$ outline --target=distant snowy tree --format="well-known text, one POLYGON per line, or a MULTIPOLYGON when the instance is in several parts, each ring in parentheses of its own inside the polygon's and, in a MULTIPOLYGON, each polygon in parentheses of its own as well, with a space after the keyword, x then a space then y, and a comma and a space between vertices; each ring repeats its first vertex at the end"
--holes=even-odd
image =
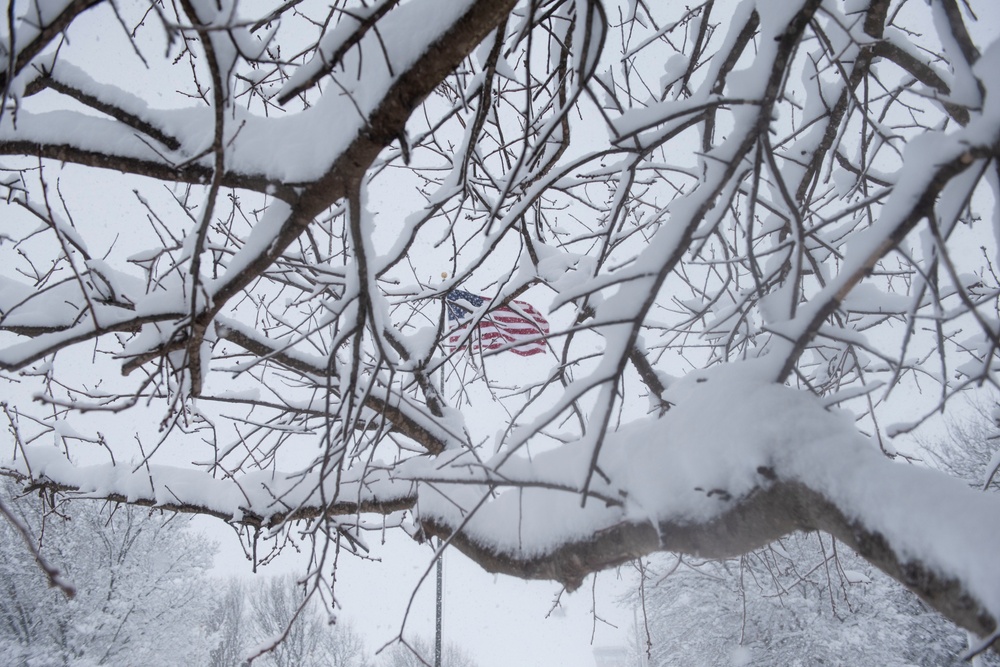
MULTIPOLYGON (((643 591, 632 594, 626 603, 640 608, 637 644, 649 667, 685 667, 693 665, 717 665, 809 667, 815 665, 878 665, 886 667, 951 667, 966 648, 966 635, 888 578, 852 553, 814 535, 797 534, 738 559, 716 561, 658 556, 643 565, 643 591)), ((983 656, 983 667, 1000 665, 996 656, 983 656)))
POLYGON ((224 593, 218 597, 209 622, 216 643, 211 652, 210 667, 240 667, 253 655, 253 665, 280 667, 368 667, 369 663, 361 636, 347 623, 330 624, 327 614, 317 599, 305 597, 303 588, 290 576, 275 576, 249 581, 234 579, 223 585, 224 593), (258 654, 261 648, 270 649, 258 654))
POLYGON ((920 438, 919 442, 935 464, 947 471, 967 481, 971 486, 990 492, 1000 491, 1000 403, 994 398, 981 396, 970 401, 968 412, 958 414, 946 420, 944 436, 920 438))
POLYGON ((995 0, 695 0, 689 3, 622 0, 10 0, 0 31, 0 363, 5 438, 0 471, 27 487, 216 517, 237 527, 258 560, 291 535, 314 540, 304 594, 334 602, 338 559, 380 549, 365 537, 398 528, 417 539, 440 538, 492 571, 580 586, 588 574, 657 552, 735 559, 800 530, 831 535, 962 627, 994 642, 1000 617, 1000 500, 948 475, 902 461, 891 438, 941 418, 971 386, 997 385, 1000 354, 998 248, 1000 185, 1000 21, 995 0))
POLYGON ((208 667, 237 667, 243 663, 251 647, 250 642, 251 629, 247 620, 247 586, 240 580, 234 579, 218 586, 220 590, 215 597, 206 621, 206 629, 209 633, 211 646, 209 656, 208 667))
POLYGON ((367 663, 363 641, 347 623, 331 624, 317 598, 308 598, 302 586, 296 584, 292 575, 259 580, 249 588, 248 608, 250 625, 254 630, 257 645, 263 644, 284 634, 283 641, 260 661, 264 664, 272 664, 276 667, 365 667, 367 663))
MULTIPOLYGON (((433 639, 428 640, 418 636, 404 641, 395 643, 385 650, 376 663, 376 667, 424 667, 435 664, 435 651, 433 639)), ((444 642, 441 659, 441 667, 476 667, 476 661, 460 646, 453 642, 444 642)))
POLYGON ((11 484, 5 484, 2 501, 29 530, 43 557, 58 569, 75 590, 75 597, 68 601, 60 592, 49 587, 9 522, 0 521, 0 662, 13 667, 124 665, 170 666, 202 663, 208 646, 202 627, 210 600, 206 570, 211 567, 214 548, 206 539, 188 529, 188 522, 172 515, 149 515, 150 510, 126 506, 116 507, 100 501, 58 502, 54 505, 34 494, 17 498, 11 495, 11 484))

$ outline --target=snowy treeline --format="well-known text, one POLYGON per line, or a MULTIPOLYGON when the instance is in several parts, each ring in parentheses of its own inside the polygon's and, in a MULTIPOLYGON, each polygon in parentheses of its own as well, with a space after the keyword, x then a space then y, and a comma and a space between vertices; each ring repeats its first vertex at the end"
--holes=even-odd
MULTIPOLYGON (((190 527, 186 519, 155 511, 97 501, 55 502, 36 493, 19 497, 11 484, 5 484, 0 499, 27 531, 40 553, 74 592, 71 600, 47 582, 11 522, 0 522, 0 663, 10 667, 95 667, 99 665, 169 667, 200 665, 207 667, 239 667, 251 655, 281 635, 285 638, 274 650, 256 657, 253 664, 263 667, 405 667, 422 664, 413 654, 433 658, 433 646, 418 638, 411 642, 412 650, 401 643, 390 646, 374 659, 360 632, 344 620, 334 625, 318 599, 307 599, 291 575, 222 580, 210 574, 216 545, 190 527)), ((459 647, 448 644, 444 656, 445 667, 475 667, 459 647)))
MULTIPOLYGON (((818 534, 796 534, 735 560, 705 561, 690 557, 655 556, 643 565, 644 590, 629 599, 639 610, 638 648, 650 667, 681 667, 711 665, 809 667, 816 665, 878 665, 882 667, 955 667, 968 645, 967 635, 844 546, 818 534)), ((1000 665, 995 655, 980 656, 982 667, 1000 665)))
POLYGON ((13 667, 71 665, 82 667, 135 664, 168 667, 176 664, 204 664, 212 640, 204 628, 216 586, 208 575, 215 549, 206 539, 187 529, 188 520, 174 520, 142 508, 116 507, 102 501, 51 502, 35 493, 17 498, 11 484, 4 484, 3 502, 21 522, 47 562, 59 569, 62 577, 76 592, 71 600, 49 586, 18 533, 9 522, 0 522, 0 637, 5 663, 13 667))

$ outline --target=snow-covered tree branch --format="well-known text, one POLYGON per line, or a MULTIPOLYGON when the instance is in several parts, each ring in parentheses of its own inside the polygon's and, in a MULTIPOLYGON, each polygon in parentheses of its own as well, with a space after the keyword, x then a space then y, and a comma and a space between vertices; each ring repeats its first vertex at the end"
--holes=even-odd
POLYGON ((270 3, 13 1, 1 30, 0 189, 6 202, 0 240, 0 362, 6 430, 0 472, 29 488, 206 515, 273 536, 295 525, 322 545, 337 540, 345 549, 315 549, 317 565, 343 552, 368 552, 365 531, 399 527, 419 539, 437 536, 491 570, 578 586, 588 574, 659 550, 728 558, 798 530, 829 532, 964 628, 994 640, 1000 618, 999 501, 925 467, 892 439, 936 421, 962 392, 996 382, 1000 281, 995 271, 1000 179, 1000 54, 990 2, 863 0, 709 0, 695 5, 597 0, 403 0, 270 3))

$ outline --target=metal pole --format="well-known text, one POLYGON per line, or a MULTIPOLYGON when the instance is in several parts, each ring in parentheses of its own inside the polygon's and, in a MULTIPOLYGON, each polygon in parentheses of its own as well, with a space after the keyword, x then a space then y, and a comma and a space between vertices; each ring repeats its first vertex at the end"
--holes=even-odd
MULTIPOLYGON (((435 656, 434 667, 441 667, 442 663, 442 628, 443 606, 443 552, 438 555, 436 566, 436 625, 435 648, 435 656)), ((442 542, 439 538, 438 545, 440 550, 442 542)))
POLYGON ((638 667, 643 667, 646 663, 645 656, 640 643, 640 638, 638 620, 638 606, 634 604, 633 609, 634 622, 633 623, 634 631, 635 647, 637 658, 637 663, 638 667))
MULTIPOLYGON (((438 542, 438 548, 440 552, 437 559, 436 568, 436 620, 435 653, 434 667, 442 667, 442 628, 443 606, 443 558, 442 541, 439 537, 438 542)), ((440 392, 443 398, 445 391, 445 369, 443 364, 440 371, 440 392)), ((443 271, 441 275, 443 281, 448 278, 448 273, 443 271)), ((442 313, 442 318, 447 307, 446 304, 442 313)))

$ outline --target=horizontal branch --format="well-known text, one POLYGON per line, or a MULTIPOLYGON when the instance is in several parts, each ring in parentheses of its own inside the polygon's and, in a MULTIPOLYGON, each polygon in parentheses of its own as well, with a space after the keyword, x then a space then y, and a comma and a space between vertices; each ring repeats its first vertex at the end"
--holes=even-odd
MULTIPOLYGON (((147 160, 132 156, 118 155, 106 150, 90 150, 63 143, 46 143, 28 140, 0 140, 0 155, 29 156, 121 172, 168 182, 196 184, 206 184, 212 180, 212 167, 195 162, 179 166, 162 161, 147 160)), ((270 194, 280 199, 288 200, 295 197, 294 187, 280 183, 263 176, 227 172, 222 178, 223 187, 241 189, 270 194)))
POLYGON ((98 308, 101 317, 96 322, 92 312, 77 318, 75 322, 64 325, 60 324, 49 326, 16 324, 0 326, 0 331, 9 331, 32 339, 0 348, 0 370, 18 370, 49 355, 78 343, 94 339, 105 334, 123 332, 138 332, 144 324, 176 322, 184 319, 185 313, 171 311, 137 315, 129 309, 98 308))
POLYGON ((30 475, 23 465, 11 463, 0 465, 0 474, 21 484, 28 492, 41 490, 51 493, 62 493, 81 499, 94 499, 179 513, 214 517, 233 525, 272 529, 289 522, 371 514, 385 515, 413 508, 416 502, 415 485, 405 482, 390 482, 383 476, 376 480, 385 492, 377 494, 364 491, 370 482, 341 483, 340 494, 326 503, 319 502, 317 486, 304 483, 309 490, 305 498, 294 498, 296 492, 302 490, 301 476, 276 474, 264 476, 250 475, 216 478, 205 472, 154 466, 151 472, 143 467, 135 469, 128 465, 73 466, 63 460, 56 464, 42 465, 35 459, 30 475), (190 483, 201 489, 200 501, 189 498, 182 492, 190 483))

